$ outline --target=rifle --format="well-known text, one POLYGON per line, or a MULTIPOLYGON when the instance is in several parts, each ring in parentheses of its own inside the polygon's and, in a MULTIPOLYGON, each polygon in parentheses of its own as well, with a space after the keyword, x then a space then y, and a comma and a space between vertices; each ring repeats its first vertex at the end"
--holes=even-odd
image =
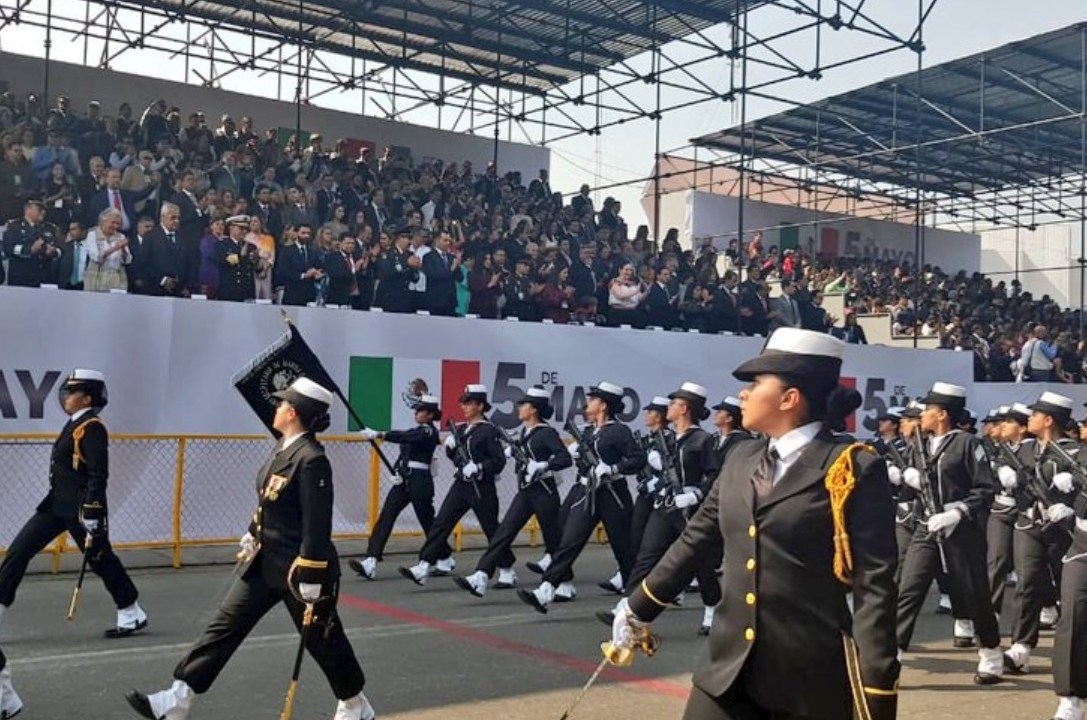
MULTIPOLYGON (((1035 508, 1039 511, 1042 531, 1053 525, 1045 516, 1045 512, 1051 504, 1048 497, 1049 486, 1041 476, 1036 465, 1028 470, 1011 449, 1002 443, 1008 457, 1014 462, 1013 468, 1020 477, 1026 476, 1025 491, 1035 508)), ((1056 442, 1050 442, 1046 444, 1046 450, 1052 449, 1059 460, 1068 464, 1072 470, 1073 476, 1075 480, 1078 474, 1082 478, 1083 468, 1056 442)), ((1057 525, 1071 537, 1073 533, 1071 529, 1057 525)))
MULTIPOLYGON (((927 517, 931 517, 942 511, 933 492, 928 463, 928 455, 925 445, 925 441, 919 425, 914 428, 914 438, 917 445, 921 477, 921 487, 919 491, 921 502, 927 517)), ((948 569, 943 534, 936 533, 935 537, 942 571, 947 575, 948 569)))
POLYGON ((1007 443, 1002 442, 997 444, 1002 457, 1007 465, 1015 471, 1018 477, 1024 479, 1025 483, 1022 488, 1033 504, 1043 510, 1048 508, 1047 492, 1048 488, 1045 482, 1038 476, 1035 468, 1027 468, 1018 456, 1007 443))
MULTIPOLYGON (((511 449, 515 463, 515 471, 518 478, 518 487, 523 490, 531 485, 534 480, 529 478, 527 474, 527 468, 531 459, 528 454, 524 442, 520 438, 512 437, 503 430, 500 434, 500 439, 505 445, 511 449)), ((545 484, 544 486, 550 494, 550 488, 545 484)))
POLYGON ((1087 468, 1078 462, 1057 442, 1052 442, 1047 444, 1047 448, 1051 448, 1059 461, 1068 466, 1079 491, 1083 492, 1087 491, 1087 468))
POLYGON ((675 494, 682 491, 682 480, 677 465, 677 460, 663 432, 659 429, 651 435, 651 440, 654 447, 660 455, 662 460, 662 472, 664 484, 660 492, 661 499, 654 504, 658 507, 663 506, 667 508, 673 507, 675 494))
MULTIPOLYGON (((454 477, 455 481, 463 481, 467 480, 463 473, 463 468, 472 461, 467 449, 466 439, 463 431, 459 429, 457 425, 452 418, 447 418, 447 428, 453 437, 455 442, 454 453, 455 472, 454 477)), ((480 497, 479 490, 474 480, 471 480, 472 484, 478 498, 480 497)))
MULTIPOLYGON (((648 486, 654 476, 654 471, 647 463, 638 472, 636 476, 637 491, 642 494, 648 493, 648 486)), ((652 443, 650 438, 639 430, 633 432, 634 439, 639 449, 642 453, 648 453, 652 448, 652 443)))
POLYGON ((595 475, 595 467, 599 464, 600 460, 591 444, 585 438, 585 433, 569 418, 564 427, 578 445, 578 472, 587 479, 586 491, 587 495, 587 506, 590 516, 595 516, 595 494, 600 484, 595 475))

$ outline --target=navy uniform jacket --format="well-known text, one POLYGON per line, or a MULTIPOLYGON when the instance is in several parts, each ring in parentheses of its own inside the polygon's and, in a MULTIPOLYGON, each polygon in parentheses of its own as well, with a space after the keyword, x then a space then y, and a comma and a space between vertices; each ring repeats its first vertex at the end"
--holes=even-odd
MULTIPOLYGON (((488 481, 493 482, 498 478, 505 466, 506 460, 499 435, 502 431, 488 421, 484 420, 467 426, 459 425, 458 430, 462 435, 467 446, 467 451, 470 461, 478 465, 481 469, 480 473, 470 480, 474 482, 488 481)), ((446 449, 448 458, 456 463, 457 450, 446 449)))
POLYGON ((894 718, 900 665, 896 658, 897 591, 894 578, 897 561, 893 505, 884 462, 872 453, 854 452, 856 486, 845 508, 853 560, 852 587, 839 582, 834 573, 834 527, 825 478, 828 469, 846 447, 822 432, 807 446, 767 496, 757 501, 751 475, 766 447, 766 441, 740 443, 734 448, 716 484, 675 543, 629 599, 631 610, 642 619, 653 620, 683 589, 706 555, 724 548, 723 598, 717 607, 709 641, 709 660, 694 673, 694 684, 710 696, 720 697, 738 683, 761 709, 814 718, 852 718, 856 686, 876 720, 894 718), (856 661, 855 686, 847 667, 847 654, 856 661), (855 612, 851 615, 845 597, 852 589, 855 612))
POLYGON ((700 427, 693 427, 685 433, 677 437, 675 444, 675 451, 678 455, 678 468, 681 482, 684 487, 692 486, 698 488, 704 494, 708 493, 716 480, 721 467, 717 460, 713 438, 710 434, 700 427))
POLYGON ((37 287, 44 283, 55 283, 54 270, 54 258, 45 257, 44 246, 41 251, 32 254, 32 245, 40 238, 48 245, 61 246, 62 240, 55 225, 44 222, 33 226, 22 218, 8 223, 3 239, 3 250, 9 261, 8 284, 12 286, 37 287))
POLYGON ((734 447, 735 447, 743 441, 753 439, 749 432, 741 430, 734 430, 723 436, 719 432, 712 435, 711 440, 713 444, 713 452, 715 456, 715 462, 718 468, 718 475, 724 467, 726 459, 734 447))
MULTIPOLYGON (((1028 478, 1019 477, 1014 494, 1020 515, 1016 523, 1017 527, 1028 527, 1035 524, 1044 525, 1048 522, 1037 506, 1039 501, 1046 506, 1059 503, 1074 507, 1077 493, 1074 487, 1071 493, 1061 493, 1052 486, 1053 477, 1059 472, 1072 472, 1072 468, 1066 463, 1061 461, 1051 449, 1036 440, 1019 444, 1017 454, 1024 464, 1024 472, 1034 474, 1033 482, 1028 485, 1028 478), (1031 490, 1030 485, 1035 487, 1044 486, 1045 490, 1040 498, 1031 490)), ((1079 443, 1070 439, 1062 439, 1057 442, 1073 459, 1078 455, 1079 443)))
POLYGON ((385 432, 382 436, 386 441, 402 445, 399 457, 396 464, 396 470, 403 478, 411 471, 406 463, 415 462, 430 465, 432 461, 434 451, 439 441, 439 433, 433 424, 419 424, 409 430, 385 432))
POLYGON ((256 265, 254 257, 254 246, 243 241, 236 241, 229 237, 219 238, 214 246, 213 251, 214 262, 219 266, 219 292, 218 299, 226 301, 242 301, 253 298, 255 293, 254 272, 256 265), (232 255, 237 256, 238 263, 232 265, 227 260, 232 255))
POLYGON ((284 450, 277 450, 258 474, 256 483, 259 505, 248 530, 259 543, 259 551, 244 572, 260 572, 270 588, 289 590, 289 583, 319 583, 327 585, 339 577, 338 557, 331 538, 334 497, 331 466, 322 445, 308 432, 284 450))
POLYGON ((377 270, 378 283, 374 305, 388 312, 408 313, 412 311, 413 291, 407 286, 418 277, 418 271, 408 265, 408 260, 412 255, 411 251, 398 252, 395 248, 381 255, 377 270))
POLYGON ((606 464, 617 467, 617 476, 636 475, 646 464, 646 455, 639 446, 631 430, 624 424, 614 421, 608 421, 605 425, 595 428, 591 436, 593 446, 599 459, 606 464))
MULTIPOLYGON (((518 442, 524 449, 527 456, 531 460, 547 462, 547 468, 537 478, 548 476, 553 478, 553 474, 569 467, 573 464, 571 455, 555 429, 549 425, 542 423, 531 428, 522 428, 518 442)), ((524 475, 528 469, 518 466, 517 471, 520 487, 526 487, 524 475)))
POLYGON ((49 470, 50 491, 37 507, 37 512, 43 512, 67 519, 75 519, 81 516, 87 519, 101 519, 107 515, 106 491, 108 479, 108 432, 95 411, 91 410, 74 421, 69 420, 53 445, 49 470))

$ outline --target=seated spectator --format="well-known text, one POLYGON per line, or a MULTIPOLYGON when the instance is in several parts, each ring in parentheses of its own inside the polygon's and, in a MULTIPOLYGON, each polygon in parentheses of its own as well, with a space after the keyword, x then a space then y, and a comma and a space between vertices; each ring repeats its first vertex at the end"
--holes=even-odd
MULTIPOLYGON (((646 323, 646 315, 641 309, 641 305, 647 294, 647 289, 635 275, 635 267, 629 263, 625 263, 619 270, 618 276, 612 279, 608 284, 608 315, 609 325, 616 327, 627 325, 631 327, 644 327, 646 323)), ((665 293, 663 303, 667 306, 670 300, 665 293)))

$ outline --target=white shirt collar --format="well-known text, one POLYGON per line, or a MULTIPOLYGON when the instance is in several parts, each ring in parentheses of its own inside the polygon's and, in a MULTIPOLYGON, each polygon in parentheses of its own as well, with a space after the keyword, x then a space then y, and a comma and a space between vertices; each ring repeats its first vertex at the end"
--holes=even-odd
POLYGON ((94 408, 84 408, 79 410, 75 413, 70 416, 70 421, 75 422, 85 415, 90 412, 94 408))
POLYGON ((947 433, 939 436, 933 435, 929 440, 929 449, 930 453, 935 453, 944 443, 946 439, 955 434, 961 432, 959 429, 952 429, 947 433))
POLYGON ((777 451, 779 460, 784 463, 789 464, 807 445, 811 443, 822 429, 823 425, 821 421, 816 421, 793 429, 778 438, 769 440, 769 446, 777 451))
POLYGON ((307 433, 303 432, 291 436, 284 439, 280 449, 281 451, 285 450, 306 434, 307 433))

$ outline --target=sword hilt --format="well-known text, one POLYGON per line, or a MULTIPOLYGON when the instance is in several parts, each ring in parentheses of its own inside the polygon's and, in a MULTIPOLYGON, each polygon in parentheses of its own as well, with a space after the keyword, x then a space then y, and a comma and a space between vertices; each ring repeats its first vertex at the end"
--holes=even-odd
POLYGON ((601 650, 604 656, 611 665, 618 667, 626 667, 631 665, 637 652, 641 651, 648 657, 654 655, 660 647, 660 637, 646 630, 636 638, 634 646, 629 648, 615 646, 612 642, 608 641, 601 643, 601 650))

